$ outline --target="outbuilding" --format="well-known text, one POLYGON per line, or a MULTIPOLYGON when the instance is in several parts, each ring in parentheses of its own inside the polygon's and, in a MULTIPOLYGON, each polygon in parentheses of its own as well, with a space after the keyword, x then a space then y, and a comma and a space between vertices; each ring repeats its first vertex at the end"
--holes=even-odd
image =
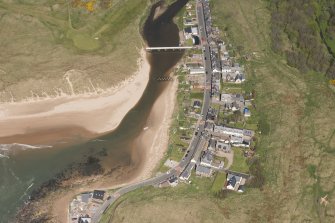
POLYGON ((104 199, 105 191, 99 190, 94 190, 93 194, 93 198, 96 199, 103 200, 104 199))

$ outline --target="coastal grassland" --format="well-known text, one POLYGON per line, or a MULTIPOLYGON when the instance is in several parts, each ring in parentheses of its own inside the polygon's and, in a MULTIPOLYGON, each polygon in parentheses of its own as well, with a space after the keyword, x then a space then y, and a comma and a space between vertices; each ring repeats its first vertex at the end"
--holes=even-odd
MULTIPOLYGON (((222 219, 228 219, 231 213, 238 213, 238 207, 240 204, 234 200, 240 200, 244 195, 233 193, 228 193, 225 198, 231 200, 231 204, 226 207, 222 206, 219 198, 210 191, 214 182, 213 179, 205 178, 199 178, 193 176, 189 179, 193 182, 190 184, 182 184, 173 188, 161 188, 147 187, 129 193, 125 195, 118 200, 108 209, 100 222, 102 223, 123 222, 121 223, 130 222, 156 222, 159 218, 159 222, 214 222, 212 223, 222 222, 222 219)), ((257 197, 253 197, 252 199, 257 199, 257 197)))
MULTIPOLYGON (((189 179, 193 182, 190 184, 183 184, 173 188, 158 188, 148 187, 137 190, 123 196, 110 207, 102 217, 100 223, 109 223, 118 222, 122 223, 131 222, 137 223, 144 222, 156 222, 159 218, 159 222, 192 222, 199 223, 208 222, 216 223, 231 219, 232 214, 236 216, 239 214, 239 208, 243 200, 258 200, 258 190, 254 189, 248 189, 247 192, 255 192, 249 195, 229 192, 222 195, 226 201, 225 206, 221 201, 217 194, 212 192, 213 179, 193 177, 189 179)), ((233 222, 247 222, 247 218, 235 218, 233 222)), ((221 179, 219 183, 225 183, 221 179)))
POLYGON ((241 56, 254 55, 246 64, 248 77, 251 81, 250 87, 255 90, 256 98, 255 104, 257 116, 259 120, 259 127, 262 134, 256 150, 259 155, 262 173, 265 177, 265 185, 263 185, 259 200, 242 201, 241 214, 249 213, 250 221, 255 218, 260 222, 281 222, 286 221, 301 222, 305 221, 318 222, 332 222, 334 218, 334 202, 330 202, 327 207, 321 206, 317 199, 327 194, 330 201, 334 198, 334 154, 330 151, 334 151, 335 107, 334 94, 329 88, 323 76, 313 73, 302 73, 288 66, 285 60, 271 51, 269 35, 270 31, 269 21, 270 15, 265 1, 220 0, 212 0, 212 5, 215 23, 228 35, 228 41, 236 46, 235 53, 241 56))
POLYGON ((229 193, 220 199, 209 193, 213 180, 193 177, 190 185, 182 184, 175 188, 158 189, 148 188, 132 193, 142 193, 141 197, 131 193, 121 198, 113 215, 114 222, 146 222, 168 219, 172 216, 176 216, 174 221, 196 222, 200 217, 204 216, 203 222, 223 222, 227 221, 240 222, 334 222, 335 210, 334 178, 335 172, 335 116, 334 111, 335 107, 334 92, 330 90, 326 80, 323 75, 312 73, 302 73, 287 65, 285 59, 271 51, 270 30, 270 13, 267 7, 267 2, 258 0, 211 0, 214 23, 219 26, 225 40, 235 46, 232 50, 237 56, 252 55, 245 64, 248 82, 248 86, 243 86, 255 91, 255 105, 254 114, 262 134, 256 146, 256 155, 250 167, 250 172, 258 179, 266 179, 256 184, 251 184, 243 194, 229 193), (192 209, 196 209, 203 204, 205 208, 216 205, 215 215, 193 213, 192 209), (328 195, 329 204, 325 207, 319 203, 320 196, 328 195), (143 214, 132 215, 134 210, 141 210, 143 214), (189 206, 184 204, 194 198, 189 206), (219 221, 216 214, 220 214, 219 221))
POLYGON ((1 40, 0 47, 0 102, 17 101, 28 98, 35 98, 60 95, 61 93, 70 94, 76 94, 88 92, 97 92, 112 87, 133 74, 137 68, 137 60, 139 56, 139 49, 144 45, 140 32, 140 24, 149 5, 150 0, 113 0, 110 7, 100 7, 98 3, 93 12, 88 12, 85 8, 77 7, 66 1, 45 1, 35 0, 33 1, 22 1, 0 2, 0 36, 1 40))

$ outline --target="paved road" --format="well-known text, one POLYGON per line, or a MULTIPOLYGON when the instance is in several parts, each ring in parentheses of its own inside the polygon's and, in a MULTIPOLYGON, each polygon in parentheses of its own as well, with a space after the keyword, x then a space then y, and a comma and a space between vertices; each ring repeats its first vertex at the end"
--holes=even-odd
POLYGON ((207 36, 204 17, 203 5, 202 1, 197 1, 197 10, 198 26, 200 31, 200 35, 202 42, 205 63, 204 63, 206 75, 206 87, 204 93, 204 97, 202 111, 201 113, 202 117, 198 122, 196 129, 197 134, 194 134, 189 146, 187 155, 179 162, 178 166, 161 175, 127 186, 121 188, 111 195, 110 199, 105 201, 101 207, 96 211, 92 217, 92 223, 98 223, 104 211, 111 205, 121 196, 131 191, 147 186, 152 185, 156 185, 169 179, 173 177, 181 175, 185 171, 190 171, 195 165, 191 161, 197 151, 201 150, 204 140, 208 140, 202 134, 205 128, 205 123, 208 111, 210 105, 211 93, 212 70, 210 56, 210 48, 207 40, 207 36))

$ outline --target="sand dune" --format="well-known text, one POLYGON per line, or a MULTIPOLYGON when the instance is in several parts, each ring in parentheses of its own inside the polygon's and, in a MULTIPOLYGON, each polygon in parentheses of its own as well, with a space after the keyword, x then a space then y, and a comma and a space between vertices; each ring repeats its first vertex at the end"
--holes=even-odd
POLYGON ((150 67, 143 49, 141 53, 138 70, 134 75, 112 91, 108 91, 97 95, 85 95, 65 96, 56 98, 30 102, 10 103, 0 104, 0 137, 6 137, 15 135, 31 133, 35 131, 40 131, 46 129, 52 129, 63 128, 67 126, 72 126, 79 127, 94 133, 102 133, 112 130, 117 127, 123 118, 132 107, 138 102, 148 83, 150 67))

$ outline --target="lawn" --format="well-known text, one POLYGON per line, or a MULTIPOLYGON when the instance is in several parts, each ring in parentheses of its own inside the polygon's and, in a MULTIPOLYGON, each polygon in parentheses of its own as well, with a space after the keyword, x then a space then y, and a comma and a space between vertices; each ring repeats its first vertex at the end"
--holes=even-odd
POLYGON ((204 95, 203 91, 199 92, 200 91, 192 91, 190 95, 190 98, 193 99, 203 100, 204 95))
POLYGON ((215 179, 213 183, 211 188, 211 192, 215 194, 219 193, 222 189, 226 181, 226 173, 225 173, 220 172, 216 174, 215 179))
POLYGON ((233 148, 234 152, 234 157, 232 167, 231 165, 230 170, 243 173, 249 173, 249 167, 244 156, 243 151, 241 148, 233 148))
POLYGON ((168 158, 173 160, 176 161, 180 161, 182 158, 184 154, 185 153, 181 151, 181 147, 174 146, 170 145, 168 149, 167 156, 168 158))
POLYGON ((222 89, 222 93, 235 94, 239 94, 243 93, 242 90, 242 88, 237 85, 236 86, 232 87, 234 86, 224 86, 220 89, 222 89))

